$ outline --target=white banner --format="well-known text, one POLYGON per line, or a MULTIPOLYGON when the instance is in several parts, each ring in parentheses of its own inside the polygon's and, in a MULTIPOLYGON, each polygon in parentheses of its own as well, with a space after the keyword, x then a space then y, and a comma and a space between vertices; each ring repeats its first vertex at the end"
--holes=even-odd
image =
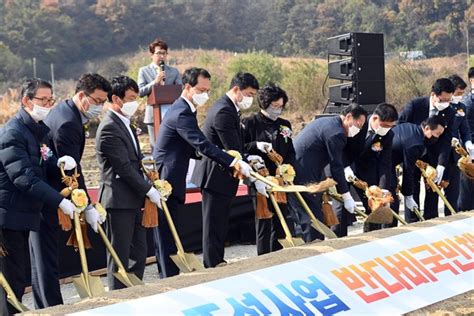
POLYGON ((379 314, 384 315, 405 313, 474 289, 474 217, 445 224, 422 229, 304 259, 181 289, 77 313, 77 315, 116 315, 121 314, 152 315, 259 315, 278 314, 282 315, 379 314))

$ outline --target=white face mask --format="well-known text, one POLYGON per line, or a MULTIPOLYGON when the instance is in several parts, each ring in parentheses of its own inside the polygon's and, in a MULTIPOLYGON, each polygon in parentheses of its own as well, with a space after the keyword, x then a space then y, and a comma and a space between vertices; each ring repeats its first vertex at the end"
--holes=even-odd
POLYGON ((253 97, 243 96, 243 97, 242 101, 238 102, 237 103, 238 107, 242 110, 244 110, 250 108, 253 102, 253 97))
POLYGON ((50 111, 50 108, 43 107, 33 103, 33 110, 29 112, 31 117, 37 122, 42 121, 46 118, 50 111))
POLYGON ((130 101, 132 102, 128 102, 124 103, 121 109, 121 112, 126 116, 129 118, 133 116, 136 112, 139 106, 139 103, 136 101, 130 101))
POLYGON ((89 120, 92 119, 96 118, 100 115, 102 111, 103 105, 90 105, 89 108, 84 114, 89 120))
POLYGON ((266 117, 273 121, 276 121, 281 114, 283 109, 282 108, 276 109, 275 109, 270 106, 266 109, 261 111, 266 117))
POLYGON ((385 136, 390 130, 392 128, 388 128, 380 127, 375 130, 375 133, 381 136, 385 136))
POLYGON ((463 97, 464 96, 453 96, 452 99, 451 103, 456 104, 457 104, 462 101, 463 97))
POLYGON ((435 101, 434 106, 438 111, 442 111, 449 107, 450 103, 451 102, 436 102, 435 101))
POLYGON ((207 93, 205 92, 198 94, 194 94, 192 97, 192 101, 194 102, 196 106, 201 106, 205 104, 208 101, 209 97, 207 93))
POLYGON ((360 132, 360 128, 356 127, 358 126, 353 125, 349 127, 348 133, 348 137, 353 137, 357 135, 360 132))

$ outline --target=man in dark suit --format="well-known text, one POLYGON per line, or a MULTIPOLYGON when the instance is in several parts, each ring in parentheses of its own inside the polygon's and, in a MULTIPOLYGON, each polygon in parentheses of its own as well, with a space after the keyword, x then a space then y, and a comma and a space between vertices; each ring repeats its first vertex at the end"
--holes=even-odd
MULTIPOLYGON (((344 109, 340 115, 328 117, 318 118, 307 125, 298 135, 293 142, 296 154, 295 168, 296 174, 295 183, 300 184, 305 184, 324 180, 327 176, 331 176, 337 183, 336 187, 338 192, 342 194, 344 207, 349 213, 354 213, 355 202, 350 193, 349 188, 344 175, 344 149, 347 143, 347 138, 352 138, 359 134, 366 121, 367 113, 363 108, 356 104, 351 104, 344 109), (325 167, 329 165, 330 175, 325 173, 325 167)), ((323 235, 312 228, 310 219, 293 195, 289 195, 289 203, 301 228, 304 242, 310 242, 316 239, 324 239, 323 235)), ((318 219, 322 221, 323 217, 321 209, 321 194, 312 195, 308 194, 302 194, 308 205, 318 219)))
MULTIPOLYGON (((81 76, 77 84, 75 95, 70 99, 65 100, 52 109, 45 121, 50 130, 48 137, 49 146, 56 156, 70 155, 77 163, 78 172, 82 173, 80 162, 83 154, 85 143, 85 135, 84 126, 91 119, 97 118, 101 112, 103 104, 107 99, 107 94, 110 90, 110 85, 108 81, 98 74, 86 74, 81 76)), ((39 230, 30 235, 30 247, 32 267, 32 283, 35 306, 41 308, 57 305, 63 303, 59 284, 59 228, 56 208, 46 207, 42 210, 39 230)), ((85 211, 87 221, 95 231, 98 225, 104 220, 93 206, 89 205, 85 211)), ((64 188, 60 176, 48 177, 48 182, 58 191, 64 188)), ((83 174, 78 179, 80 189, 87 190, 83 174)))
MULTIPOLYGON (((54 103, 51 83, 35 78, 27 80, 23 86, 21 94, 21 107, 17 115, 10 119, 1 130, 0 135, 0 227, 3 237, 0 241, 8 254, 4 257, 0 254, 0 270, 5 276, 17 298, 21 301, 27 282, 27 271, 29 267, 28 248, 28 239, 31 231, 38 231, 40 224, 40 212, 44 205, 56 209, 60 208, 64 213, 72 218, 75 208, 72 202, 62 197, 57 190, 47 184, 46 179, 48 174, 60 175, 58 165, 64 161, 67 170, 75 167, 75 161, 70 157, 61 157, 58 161, 50 149, 42 142, 49 130, 43 121, 50 111, 54 103)), ((8 303, 8 315, 18 312, 8 303)), ((0 313, 4 315, 6 306, 1 306, 0 313)))
MULTIPOLYGON (((366 182, 370 186, 375 185, 388 190, 390 182, 393 133, 390 129, 395 125, 398 118, 398 113, 394 105, 383 103, 377 106, 362 128, 360 133, 353 137, 348 139, 346 147, 344 151, 347 160, 344 172, 346 180, 350 182, 351 178, 356 177, 366 182)), ((336 233, 339 237, 343 236, 347 236, 347 227, 349 223, 349 214, 342 210, 343 204, 334 200, 332 206, 339 218, 340 224, 334 228, 336 233)), ((355 188, 367 212, 370 212, 367 199, 363 190, 355 188)), ((370 230, 378 228, 378 226, 371 226, 370 230)))
MULTIPOLYGON (((142 223, 144 199, 147 195, 153 203, 161 207, 159 191, 144 179, 140 164, 142 157, 139 141, 134 127, 130 124, 130 120, 138 108, 138 85, 134 80, 126 76, 119 76, 111 80, 112 89, 109 94, 110 108, 98 127, 96 138, 96 148, 101 174, 100 201, 107 211, 107 234, 120 260, 128 271, 133 273, 142 280, 145 267, 147 251, 146 236, 146 230, 142 223)), ((108 253, 107 260, 107 273, 109 290, 126 287, 112 275, 119 269, 108 253)))
MULTIPOLYGON (((458 203, 459 210, 465 211, 474 209, 474 180, 469 178, 463 174, 461 174, 460 194, 459 198, 458 203)), ((468 72, 468 76, 470 83, 470 92, 464 96, 462 101, 466 108, 466 116, 467 120, 470 130, 472 139, 474 139, 474 67, 471 67, 468 72)), ((469 152, 471 159, 474 160, 474 150, 471 149, 469 152)))
MULTIPOLYGON (((435 180, 436 184, 440 184, 442 180, 448 180, 448 172, 445 171, 449 164, 449 157, 451 150, 451 139, 456 133, 456 128, 454 121, 455 111, 450 105, 454 90, 454 85, 448 78, 442 78, 436 80, 432 87, 431 96, 417 98, 409 102, 403 109, 400 114, 399 123, 408 122, 418 125, 430 116, 435 115, 439 116, 445 120, 445 126, 448 130, 444 132, 439 141, 434 144, 429 146, 426 153, 421 159, 436 168, 437 175, 435 180)), ((424 207, 425 219, 429 219, 438 217, 438 195, 430 190, 426 190, 424 207)), ((417 203, 419 202, 419 189, 421 173, 418 169, 415 174, 414 193, 414 198, 417 203)), ((409 215, 407 222, 413 222, 418 220, 412 212, 405 212, 409 215)))
POLYGON ((419 125, 411 123, 402 123, 394 127, 392 131, 394 134, 392 146, 392 160, 389 190, 392 194, 394 198, 394 202, 391 207, 394 209, 399 209, 399 198, 397 192, 397 184, 396 166, 401 165, 403 169, 403 178, 400 190, 404 197, 404 202, 406 211, 405 218, 417 215, 413 214, 413 208, 419 206, 413 197, 416 183, 415 178, 418 169, 415 164, 426 152, 429 147, 437 142, 445 131, 445 123, 443 118, 439 116, 430 116, 419 125))
MULTIPOLYGON (((159 131, 153 155, 160 173, 160 177, 170 182, 173 188, 172 194, 168 199, 167 204, 172 216, 176 216, 178 205, 184 203, 186 190, 186 176, 190 158, 197 158, 196 151, 203 155, 217 161, 216 167, 221 168, 227 172, 235 171, 246 177, 250 175, 251 167, 245 162, 226 153, 208 140, 198 127, 196 115, 196 108, 205 104, 208 99, 208 94, 211 85, 210 80, 211 76, 205 69, 197 68, 190 68, 183 73, 183 91, 180 98, 176 100, 165 116, 159 131)), ((159 271, 162 278, 176 275, 180 272, 169 256, 176 253, 176 248, 169 227, 162 211, 159 211, 159 227, 154 229, 155 245, 159 271)))
MULTIPOLYGON (((192 182, 200 187, 202 194, 203 238, 203 259, 205 267, 214 267, 220 264, 224 264, 224 244, 227 231, 229 214, 231 207, 232 201, 237 191, 239 180, 235 178, 226 170, 210 159, 205 158, 197 162, 194 171, 192 182)), ((240 110, 248 108, 252 105, 253 99, 259 87, 258 81, 251 73, 237 73, 230 83, 230 90, 213 105, 207 113, 203 128, 204 135, 214 144, 224 150, 235 150, 242 154, 244 153, 243 137, 240 119, 240 110)), ((262 151, 265 143, 271 149, 271 144, 260 142, 262 151)))
MULTIPOLYGON (((467 85, 462 78, 457 75, 453 75, 448 78, 454 83, 455 89, 451 103, 451 107, 456 111, 453 122, 455 133, 452 137, 458 139, 461 145, 464 145, 468 152, 474 151, 474 146, 472 142, 471 133, 466 113, 467 111, 466 106, 461 102, 465 91, 467 87, 467 85)), ((451 153, 449 159, 449 166, 448 170, 449 174, 449 186, 445 190, 446 197, 454 209, 458 212, 458 199, 460 195, 460 182, 461 172, 457 165, 460 155, 455 152, 454 148, 451 148, 451 153)), ((446 205, 444 210, 445 216, 452 215, 446 205)))

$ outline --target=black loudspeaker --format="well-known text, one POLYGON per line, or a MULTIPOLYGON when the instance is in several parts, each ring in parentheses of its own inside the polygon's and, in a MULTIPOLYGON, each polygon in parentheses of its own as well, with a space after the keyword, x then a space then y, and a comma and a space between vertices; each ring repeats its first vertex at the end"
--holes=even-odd
POLYGON ((383 34, 363 33, 350 33, 328 38, 328 51, 329 57, 335 56, 339 58, 328 62, 328 78, 341 80, 340 84, 333 85, 329 87, 329 103, 336 106, 354 103, 361 105, 371 105, 385 102, 385 84, 384 61, 384 53, 383 34))

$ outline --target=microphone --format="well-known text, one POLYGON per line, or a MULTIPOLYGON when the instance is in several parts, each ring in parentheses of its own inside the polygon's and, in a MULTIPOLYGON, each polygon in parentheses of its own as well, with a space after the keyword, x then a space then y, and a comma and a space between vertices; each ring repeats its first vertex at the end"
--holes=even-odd
MULTIPOLYGON (((165 71, 165 63, 162 59, 159 64, 160 70, 160 71, 164 72, 162 71, 165 71)), ((165 83, 165 78, 163 78, 162 81, 162 85, 166 84, 165 83)))

